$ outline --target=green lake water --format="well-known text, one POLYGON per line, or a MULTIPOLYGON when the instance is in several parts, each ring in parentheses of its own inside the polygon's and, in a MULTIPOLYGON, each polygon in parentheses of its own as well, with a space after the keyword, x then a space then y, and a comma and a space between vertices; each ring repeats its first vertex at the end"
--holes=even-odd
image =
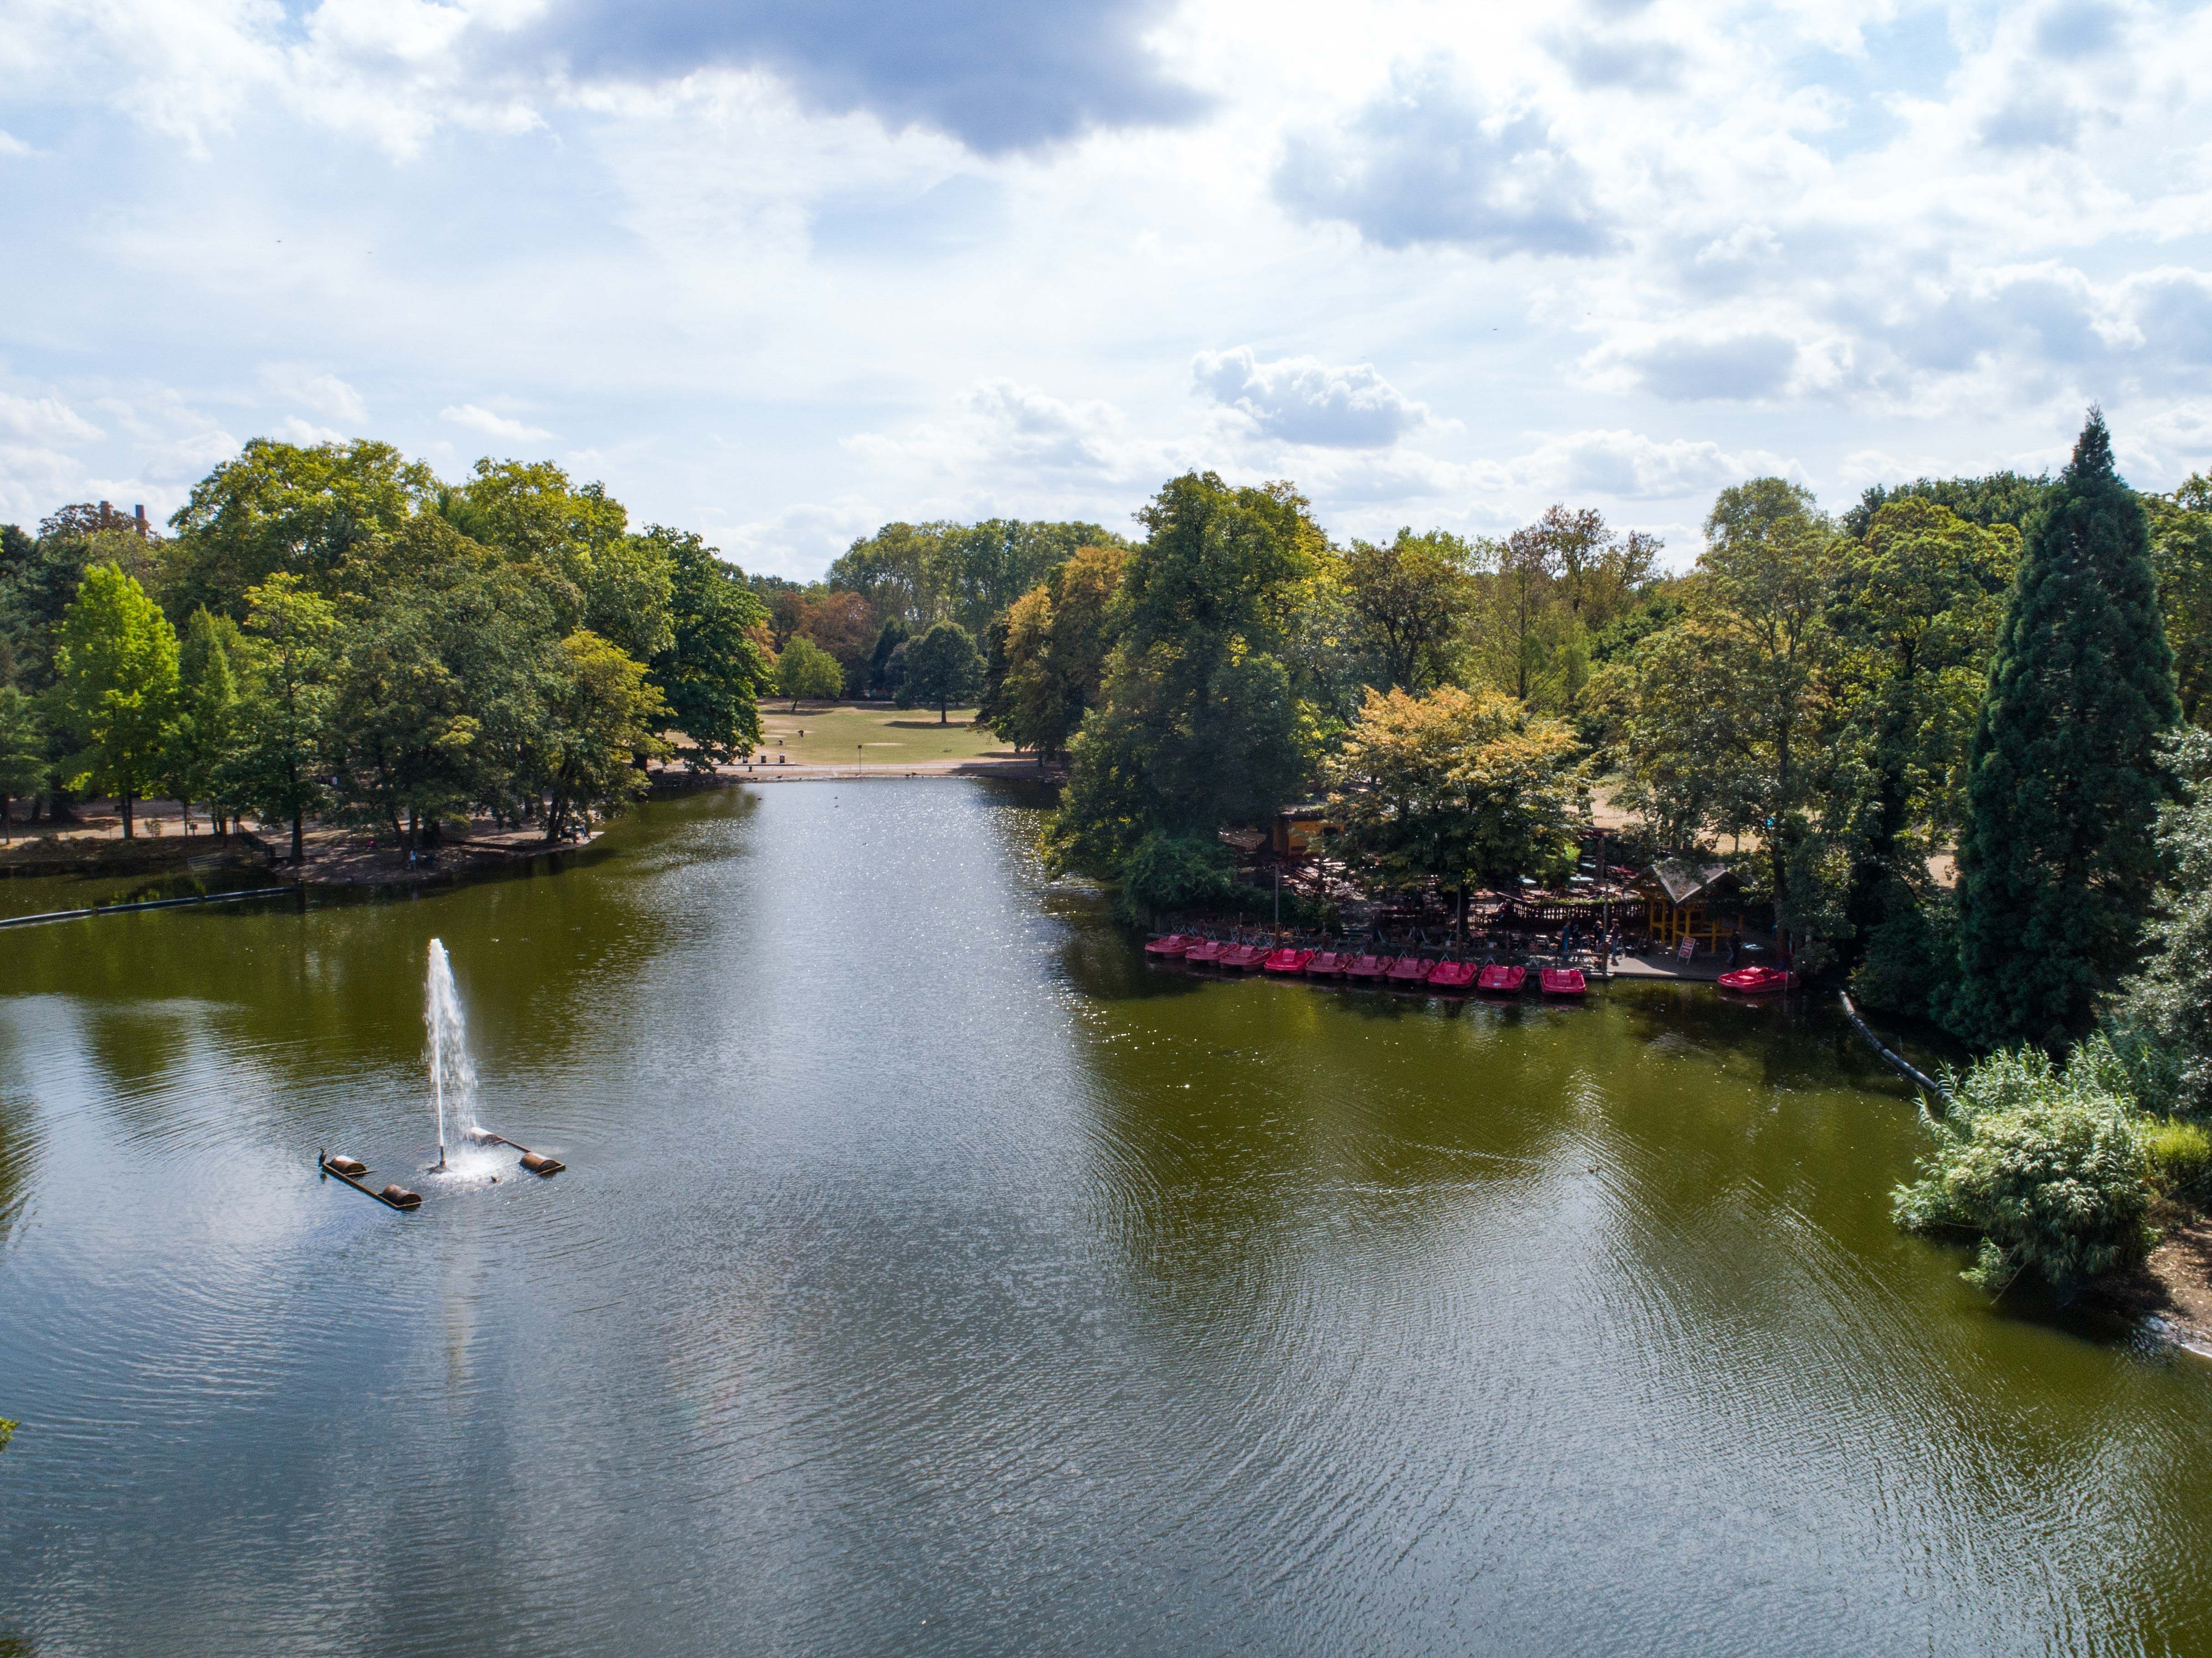
POLYGON ((24 1424, 0 1460, 0 1654, 2112 1653, 2212 1651, 2212 1365, 2115 1323, 1968 1290, 1958 1251, 1894 1231, 1887 1199, 1921 1144, 1911 1100, 1825 1009, 1727 1003, 1709 987, 1617 984, 1580 1006, 1444 1002, 1151 969, 1088 890, 1049 881, 1032 857, 1036 798, 994 786, 938 780, 772 786, 653 805, 566 867, 399 901, 174 910, 0 932, 0 1412, 24 1424), (466 1178, 436 1175, 423 1056, 423 962, 433 937, 452 952, 489 1126, 569 1163, 549 1182, 487 1157, 466 1178), (316 1148, 347 1151, 427 1199, 403 1215, 315 1175, 316 1148))

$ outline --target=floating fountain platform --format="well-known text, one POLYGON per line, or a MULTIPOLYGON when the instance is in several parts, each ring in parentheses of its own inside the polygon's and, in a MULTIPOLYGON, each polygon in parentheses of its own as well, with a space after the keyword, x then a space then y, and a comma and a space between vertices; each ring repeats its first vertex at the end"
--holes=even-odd
POLYGON ((478 1130, 474 1136, 482 1144, 505 1145, 521 1153, 520 1166, 525 1169, 544 1177, 550 1177, 565 1169, 565 1163, 532 1151, 500 1135, 486 1131, 478 1130))
POLYGON ((422 1200, 420 1194, 394 1184, 388 1184, 380 1191, 368 1187, 350 1170, 366 1174, 366 1167, 355 1159, 344 1157, 332 1158, 319 1151, 318 1163, 319 1170, 325 1176, 335 1176, 349 1186, 394 1209, 410 1211, 420 1207, 422 1200))

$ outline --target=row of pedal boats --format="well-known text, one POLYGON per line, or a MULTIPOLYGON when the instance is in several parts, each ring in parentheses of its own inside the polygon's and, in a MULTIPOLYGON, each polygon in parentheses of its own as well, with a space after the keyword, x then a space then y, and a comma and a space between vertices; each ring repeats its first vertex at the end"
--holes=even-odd
MULTIPOLYGON (((1233 972, 1251 972, 1316 979, 1334 979, 1449 992, 1479 991, 1501 994, 1520 994, 1531 981, 1531 970, 1522 966, 1431 958, 1412 954, 1396 956, 1243 943, 1172 932, 1147 942, 1147 957, 1233 972)), ((1580 998, 1588 990, 1584 974, 1577 968, 1555 967, 1538 969, 1533 976, 1543 995, 1580 998)))

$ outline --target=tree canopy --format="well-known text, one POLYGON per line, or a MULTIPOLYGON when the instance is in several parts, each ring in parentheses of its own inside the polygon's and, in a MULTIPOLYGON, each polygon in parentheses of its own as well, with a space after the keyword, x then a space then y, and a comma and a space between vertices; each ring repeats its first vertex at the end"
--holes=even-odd
POLYGON ((1966 829, 1960 841, 1960 1024, 1989 1046, 2024 1040, 2055 1045, 2087 1029, 2097 994, 2112 975, 2131 968, 2160 866, 2152 829, 2172 787, 2157 744, 2179 714, 2142 507, 2116 475, 2105 422, 2094 410, 2068 467, 2029 528, 1991 666, 1989 692, 1971 746, 1966 829))

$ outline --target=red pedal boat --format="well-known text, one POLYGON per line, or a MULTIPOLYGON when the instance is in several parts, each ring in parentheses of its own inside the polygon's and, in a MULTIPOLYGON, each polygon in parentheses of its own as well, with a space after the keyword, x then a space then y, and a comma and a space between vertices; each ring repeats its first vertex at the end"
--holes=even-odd
POLYGON ((1427 983, 1431 989, 1452 991, 1465 991, 1473 984, 1476 971, 1474 964, 1458 961, 1445 961, 1437 964, 1428 977, 1427 983))
POLYGON ((1218 959, 1218 964, 1224 969, 1237 971, 1245 971, 1259 967, 1265 960, 1267 953, 1262 947, 1253 944, 1234 944, 1224 950, 1218 959))
POLYGON ((1353 980, 1372 981, 1381 979, 1388 970, 1389 964, 1386 958, 1370 954, 1364 954, 1352 958, 1345 968, 1346 975, 1353 980))
POLYGON ((1795 987, 1796 975, 1779 969, 1765 966, 1750 966, 1723 974, 1717 982, 1724 988, 1742 993, 1760 994, 1782 991, 1795 987))
POLYGON ((1580 969, 1547 968, 1541 970, 1540 979, 1541 991, 1545 995, 1576 997, 1585 994, 1586 984, 1584 975, 1580 969))
POLYGON ((1186 963, 1194 964, 1212 964, 1217 963, 1228 946, 1219 940, 1201 939, 1188 948, 1182 957, 1186 963))
POLYGON ((1477 979, 1478 987, 1482 991, 1503 993, 1517 993, 1522 989, 1528 972, 1524 967, 1492 964, 1481 968, 1477 979))
POLYGON ((1388 978, 1392 983, 1413 984, 1425 982, 1432 965, 1424 958, 1409 955, 1401 957, 1392 962, 1388 969, 1388 978))
POLYGON ((1263 970, 1270 974, 1296 975, 1304 973, 1316 955, 1313 950, 1285 946, 1267 955, 1262 963, 1263 970))
POLYGON ((1152 939, 1145 947, 1146 955, 1157 957, 1182 958, 1192 946, 1200 941, 1196 935, 1185 935, 1175 933, 1152 939))
POLYGON ((1342 975, 1352 958, 1340 952, 1324 950, 1313 955, 1304 969, 1306 975, 1311 977, 1329 977, 1342 975))

